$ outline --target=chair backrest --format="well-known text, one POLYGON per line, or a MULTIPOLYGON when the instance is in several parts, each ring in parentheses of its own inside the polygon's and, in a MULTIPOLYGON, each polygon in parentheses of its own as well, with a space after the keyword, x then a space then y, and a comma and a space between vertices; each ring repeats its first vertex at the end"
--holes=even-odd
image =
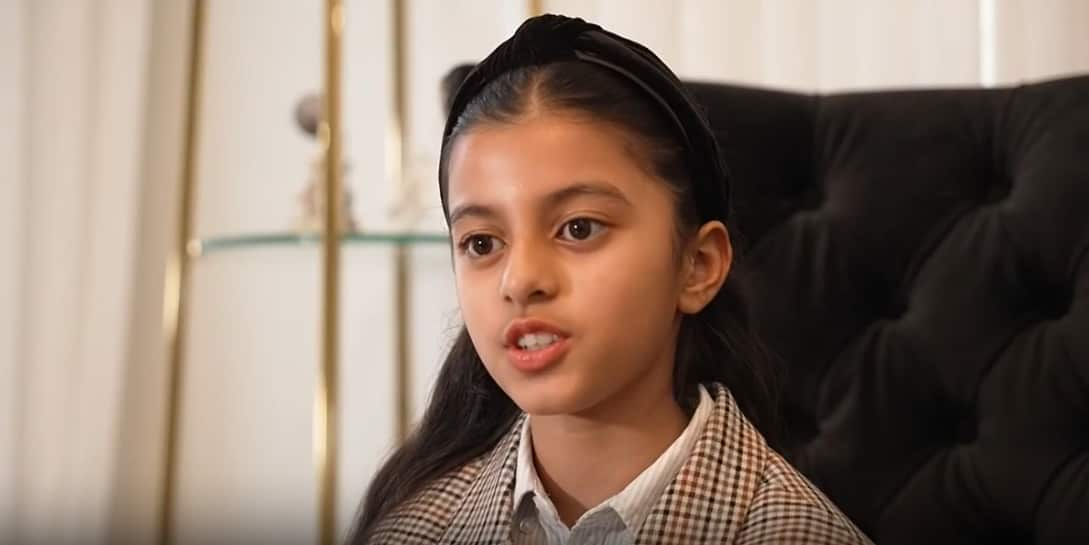
POLYGON ((734 176, 737 228, 742 232, 745 270, 753 291, 754 316, 766 341, 787 368, 788 457, 878 543, 1089 543, 1089 77, 1076 77, 1010 88, 870 92, 814 96, 714 84, 691 84, 694 93, 706 107, 734 176))

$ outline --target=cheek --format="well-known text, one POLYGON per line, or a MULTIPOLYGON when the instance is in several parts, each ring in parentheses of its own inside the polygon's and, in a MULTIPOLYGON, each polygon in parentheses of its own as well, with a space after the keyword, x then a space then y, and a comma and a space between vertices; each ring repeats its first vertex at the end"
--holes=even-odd
POLYGON ((480 339, 496 326, 488 321, 498 315, 494 309, 495 287, 490 271, 455 265, 455 284, 461 317, 471 336, 475 341, 480 339))
MULTIPOLYGON (((469 314, 473 314, 474 305, 480 298, 481 287, 479 284, 479 272, 468 268, 455 265, 455 285, 459 306, 463 315, 469 314)), ((468 321, 469 317, 464 317, 468 321)))
POLYGON ((659 324, 672 321, 677 301, 676 272, 673 262, 671 242, 668 238, 653 241, 647 237, 634 235, 625 240, 619 241, 592 266, 581 289, 586 295, 585 300, 591 302, 588 311, 599 315, 598 319, 608 319, 625 328, 633 320, 642 322, 649 321, 659 324))

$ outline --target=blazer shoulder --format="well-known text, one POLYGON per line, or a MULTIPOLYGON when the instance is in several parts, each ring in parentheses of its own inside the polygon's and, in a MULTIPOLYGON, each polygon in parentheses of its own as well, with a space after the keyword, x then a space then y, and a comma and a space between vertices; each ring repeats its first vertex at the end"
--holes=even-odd
POLYGON ((454 514, 461 504, 466 494, 482 467, 482 461, 478 458, 450 471, 428 484, 419 492, 396 508, 379 523, 368 541, 368 545, 429 545, 439 541, 447 529, 454 514))
POLYGON ((871 541, 813 484, 772 449, 768 448, 760 482, 737 540, 738 545, 785 545, 802 544, 827 545, 872 545, 871 541))

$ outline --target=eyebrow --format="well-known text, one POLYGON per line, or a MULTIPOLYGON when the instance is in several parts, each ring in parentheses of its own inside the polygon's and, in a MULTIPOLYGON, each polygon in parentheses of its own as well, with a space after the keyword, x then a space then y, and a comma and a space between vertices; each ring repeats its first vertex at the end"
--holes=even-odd
MULTIPOLYGON (((554 208, 568 201, 581 197, 596 197, 609 199, 630 206, 630 201, 613 185, 606 182, 592 182, 578 182, 548 194, 543 198, 545 207, 554 208)), ((449 223, 452 225, 462 218, 468 216, 475 216, 489 218, 493 218, 499 215, 495 209, 485 205, 468 203, 455 207, 450 214, 449 223)))

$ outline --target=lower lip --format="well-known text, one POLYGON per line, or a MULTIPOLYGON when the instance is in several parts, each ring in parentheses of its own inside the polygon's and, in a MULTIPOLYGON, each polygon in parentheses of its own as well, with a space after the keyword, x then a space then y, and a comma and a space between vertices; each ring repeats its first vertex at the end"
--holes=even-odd
POLYGON ((508 357, 514 366, 521 371, 528 373, 541 371, 557 363, 566 353, 569 347, 569 339, 563 338, 542 349, 529 351, 513 347, 507 350, 508 357))

